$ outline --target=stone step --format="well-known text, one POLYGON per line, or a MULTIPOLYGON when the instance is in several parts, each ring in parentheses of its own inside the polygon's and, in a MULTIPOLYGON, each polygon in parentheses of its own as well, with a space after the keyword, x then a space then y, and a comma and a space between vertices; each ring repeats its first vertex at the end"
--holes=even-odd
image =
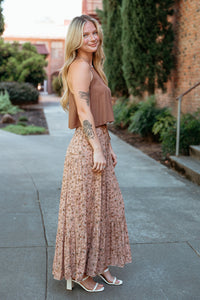
POLYGON ((187 178, 192 181, 199 185, 200 185, 200 160, 195 159, 194 157, 186 156, 180 156, 178 157, 174 156, 170 156, 171 166, 187 178))
POLYGON ((192 146, 194 145, 190 146, 189 153, 190 151, 190 156, 195 158, 199 160, 200 160, 200 145, 196 146, 192 146))

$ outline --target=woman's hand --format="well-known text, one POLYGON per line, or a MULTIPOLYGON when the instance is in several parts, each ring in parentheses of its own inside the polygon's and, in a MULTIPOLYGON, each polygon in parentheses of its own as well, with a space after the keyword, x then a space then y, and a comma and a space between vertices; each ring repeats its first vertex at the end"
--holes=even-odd
POLYGON ((117 157, 112 148, 111 144, 109 144, 110 148, 111 155, 113 163, 114 168, 115 167, 117 163, 117 157))
POLYGON ((98 149, 96 150, 94 150, 93 155, 93 165, 92 170, 95 172, 101 172, 105 169, 106 165, 106 160, 102 152, 102 150, 98 149))

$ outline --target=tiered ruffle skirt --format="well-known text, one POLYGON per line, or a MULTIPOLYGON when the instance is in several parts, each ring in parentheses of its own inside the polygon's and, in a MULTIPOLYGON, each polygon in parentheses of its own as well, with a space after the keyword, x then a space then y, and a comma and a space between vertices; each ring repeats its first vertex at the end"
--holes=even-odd
POLYGON ((92 148, 87 139, 81 127, 77 128, 67 150, 65 159, 61 192, 56 241, 55 252, 52 271, 54 278, 58 280, 73 278, 77 280, 82 280, 84 273, 93 277, 102 272, 108 266, 117 266, 122 267, 127 263, 132 261, 128 234, 124 208, 124 203, 120 189, 116 178, 111 155, 109 148, 110 137, 106 126, 95 128, 102 147, 106 161, 106 168, 100 173, 96 173, 92 170, 93 162, 93 155, 92 148))

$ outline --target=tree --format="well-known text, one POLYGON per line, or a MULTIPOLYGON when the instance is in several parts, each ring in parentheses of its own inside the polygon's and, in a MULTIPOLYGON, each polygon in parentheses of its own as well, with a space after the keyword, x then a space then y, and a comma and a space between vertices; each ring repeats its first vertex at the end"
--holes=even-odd
POLYGON ((27 82, 32 83, 36 88, 39 82, 40 84, 46 77, 44 69, 44 66, 46 66, 46 62, 44 61, 43 57, 38 55, 35 55, 31 57, 22 62, 18 67, 18 81, 21 82, 27 82))
POLYGON ((47 66, 47 61, 45 61, 44 57, 37 52, 36 47, 32 45, 29 43, 23 43, 21 51, 17 51, 18 57, 17 55, 18 61, 22 62, 18 65, 17 73, 18 75, 18 80, 16 81, 23 82, 27 82, 32 83, 36 88, 39 82, 40 84, 46 77, 46 73, 44 69, 45 66, 47 66))
POLYGON ((168 20, 168 16, 173 14, 172 7, 175 1, 171 0, 156 1, 152 0, 146 0, 142 2, 139 0, 123 0, 122 5, 122 33, 123 55, 123 66, 124 76, 128 87, 131 94, 136 95, 141 95, 143 91, 148 91, 152 95, 157 87, 166 90, 164 85, 167 81, 173 67, 173 57, 172 53, 174 36, 173 35, 172 25, 168 20))
POLYGON ((122 46, 121 37, 122 33, 121 18, 121 4, 122 0, 103 0, 103 11, 98 12, 99 18, 101 19, 104 36, 104 49, 106 58, 105 63, 105 72, 107 76, 109 85, 113 94, 115 95, 124 94, 128 93, 125 80, 123 76, 122 63, 122 46))
POLYGON ((15 51, 14 47, 9 43, 4 43, 4 41, 1 37, 0 42, 0 81, 11 81, 15 79, 12 77, 16 75, 16 71, 15 67, 16 63, 16 60, 14 55, 15 51))
POLYGON ((4 19, 2 11, 3 9, 2 8, 2 4, 3 0, 0 0, 0 35, 2 35, 4 31, 4 19))
POLYGON ((25 43, 21 46, 20 44, 16 42, 12 44, 6 43, 0 38, 0 81, 12 81, 27 82, 32 83, 36 88, 39 82, 40 83, 46 78, 46 74, 44 68, 47 64, 43 56, 37 53, 36 47, 29 43, 25 43))

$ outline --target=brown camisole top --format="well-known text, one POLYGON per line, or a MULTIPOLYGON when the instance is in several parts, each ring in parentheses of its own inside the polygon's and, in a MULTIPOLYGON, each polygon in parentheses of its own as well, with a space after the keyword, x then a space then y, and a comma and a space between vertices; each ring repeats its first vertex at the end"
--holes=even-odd
MULTIPOLYGON (((90 95, 90 108, 94 119, 95 127, 97 127, 105 124, 109 122, 113 122, 114 120, 114 116, 112 107, 111 96, 111 92, 107 85, 103 82, 102 78, 99 75, 94 68, 91 68, 93 76, 92 80, 91 81, 89 89, 90 95)), ((68 124, 70 129, 76 128, 81 126, 81 124, 78 115, 74 96, 70 91, 69 96, 69 124, 68 124)))

